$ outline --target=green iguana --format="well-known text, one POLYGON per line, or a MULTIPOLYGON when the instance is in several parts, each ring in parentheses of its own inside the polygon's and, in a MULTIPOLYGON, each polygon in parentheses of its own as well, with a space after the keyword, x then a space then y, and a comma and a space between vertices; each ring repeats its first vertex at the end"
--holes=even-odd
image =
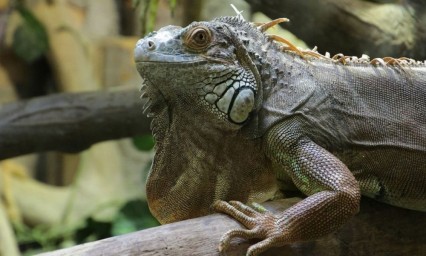
POLYGON ((360 58, 337 55, 331 58, 320 54, 315 50, 299 50, 284 39, 264 33, 268 28, 285 20, 281 19, 260 25, 247 22, 239 16, 218 18, 208 22, 195 22, 186 27, 168 26, 148 35, 137 43, 135 53, 136 66, 144 81, 143 94, 150 100, 146 107, 147 114, 153 117, 152 128, 156 141, 156 153, 147 183, 147 194, 150 210, 162 224, 209 214, 213 210, 229 214, 249 229, 231 230, 222 237, 219 249, 225 251, 233 237, 258 238, 259 242, 248 248, 247 255, 256 255, 272 246, 280 246, 298 241, 315 239, 335 231, 358 212, 361 194, 395 206, 426 212, 426 63, 404 58, 388 58, 369 60, 368 55, 360 58), (306 195, 305 199, 280 214, 258 211, 246 205, 275 199, 282 196, 282 191, 295 187, 306 195))

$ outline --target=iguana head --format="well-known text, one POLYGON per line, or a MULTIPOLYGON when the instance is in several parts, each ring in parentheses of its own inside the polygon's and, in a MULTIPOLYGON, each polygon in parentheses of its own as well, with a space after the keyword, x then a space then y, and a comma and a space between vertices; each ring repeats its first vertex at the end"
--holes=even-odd
MULTIPOLYGON (((152 102, 147 106, 149 114, 154 116, 166 108, 174 112, 189 109, 198 111, 192 111, 192 115, 200 115, 213 122, 229 129, 238 129, 250 119, 250 115, 259 106, 261 99, 261 83, 258 71, 253 60, 255 39, 265 40, 263 34, 250 24, 236 17, 225 17, 208 22, 195 22, 184 28, 173 26, 168 26, 150 34, 138 41, 135 50, 135 60, 139 72, 144 80, 145 85, 143 89, 152 102)), ((167 110, 169 115, 174 114, 167 110)))

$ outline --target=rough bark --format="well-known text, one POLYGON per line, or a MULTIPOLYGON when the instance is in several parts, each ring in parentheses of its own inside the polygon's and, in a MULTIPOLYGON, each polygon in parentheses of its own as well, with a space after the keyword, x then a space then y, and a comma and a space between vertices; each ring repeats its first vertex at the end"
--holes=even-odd
POLYGON ((59 94, 6 104, 0 107, 0 160, 29 153, 53 150, 72 153, 86 149, 96 142, 140 135, 150 133, 149 125, 150 121, 142 112, 143 102, 140 98, 140 91, 132 90, 108 92, 70 93, 59 94))
MULTIPOLYGON (((423 255, 426 251, 426 231, 421 223, 425 223, 426 217, 424 213, 406 210, 381 204, 367 199, 362 204, 362 211, 336 233, 319 240, 294 244, 269 250, 261 255, 290 255, 294 256, 311 255, 327 255, 332 256, 337 255, 423 255)), ((89 255, 93 256, 100 255, 142 255, 146 256, 155 255, 219 255, 217 248, 220 238, 227 230, 240 227, 238 223, 223 215, 215 214, 199 218, 183 221, 120 236, 110 238, 48 253, 42 254, 44 256, 73 255, 89 255)), ((274 212, 282 211, 300 199, 294 198, 265 203, 265 207, 274 212)), ((250 244, 244 240, 236 239, 228 250, 226 255, 243 255, 250 244)))
POLYGON ((426 46, 424 42, 426 35, 425 27, 426 23, 426 7, 417 1, 386 1, 391 3, 384 4, 358 0, 316 0, 308 1, 274 0, 269 1, 255 0, 246 0, 251 6, 253 11, 259 11, 274 19, 282 17, 289 18, 291 22, 282 25, 307 43, 310 47, 317 46, 322 54, 327 51, 333 55, 339 53, 350 55, 360 56, 365 53, 371 57, 383 57, 387 56, 396 57, 404 56, 421 60, 426 59, 426 46))

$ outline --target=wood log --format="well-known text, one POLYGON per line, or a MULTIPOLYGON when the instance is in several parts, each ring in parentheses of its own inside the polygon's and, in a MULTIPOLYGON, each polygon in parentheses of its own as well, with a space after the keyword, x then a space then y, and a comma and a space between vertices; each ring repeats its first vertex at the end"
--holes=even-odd
POLYGON ((144 102, 140 98, 140 92, 136 89, 132 90, 103 92, 67 93, 59 94, 6 104, 0 107, 0 160, 20 155, 36 152, 53 150, 70 153, 74 153, 86 149, 96 142, 146 134, 150 134, 150 121, 143 113, 142 109, 144 102))
MULTIPOLYGON (((426 255, 426 230, 423 225, 426 221, 426 214, 394 207, 378 203, 372 200, 364 199, 361 206, 361 212, 345 225, 337 232, 316 241, 302 242, 268 250, 261 255, 290 255, 294 256, 311 255, 324 255, 335 256, 346 255, 350 256, 361 255, 426 255)), ((219 255, 218 246, 221 236, 228 230, 241 227, 237 222, 226 216, 219 214, 214 214, 207 216, 178 222, 106 239, 88 243, 40 255, 44 256, 75 255, 105 256, 112 255, 142 255, 146 256, 173 255, 192 255, 196 256, 219 255)), ((269 210, 276 213, 284 210, 300 200, 300 198, 291 198, 265 203, 264 206, 269 210)), ((240 239, 234 239, 231 246, 227 251, 227 255, 244 255, 249 245, 255 241, 247 241, 240 239)))

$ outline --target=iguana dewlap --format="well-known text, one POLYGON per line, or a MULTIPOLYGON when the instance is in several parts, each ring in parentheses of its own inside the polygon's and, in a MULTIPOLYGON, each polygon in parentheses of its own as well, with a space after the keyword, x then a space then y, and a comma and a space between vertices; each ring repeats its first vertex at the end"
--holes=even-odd
POLYGON ((145 110, 153 117, 152 128, 157 144, 153 165, 147 181, 147 196, 151 211, 162 224, 209 214, 212 208, 228 214, 246 226, 248 230, 231 230, 222 237, 220 248, 224 251, 233 237, 258 238, 262 240, 248 248, 247 255, 256 255, 270 247, 283 245, 297 241, 315 239, 335 231, 358 211, 361 194, 392 205, 426 212, 426 63, 405 59, 374 59, 371 64, 366 56, 359 59, 338 55, 331 59, 312 51, 288 50, 275 41, 280 39, 263 33, 272 23, 258 27, 237 17, 222 17, 209 22, 195 22, 186 27, 168 26, 148 35, 137 43, 134 54, 137 68, 144 81, 143 92, 149 100, 145 110), (294 186, 303 193, 307 198, 278 215, 256 211, 245 205, 281 197, 281 191, 294 186))

